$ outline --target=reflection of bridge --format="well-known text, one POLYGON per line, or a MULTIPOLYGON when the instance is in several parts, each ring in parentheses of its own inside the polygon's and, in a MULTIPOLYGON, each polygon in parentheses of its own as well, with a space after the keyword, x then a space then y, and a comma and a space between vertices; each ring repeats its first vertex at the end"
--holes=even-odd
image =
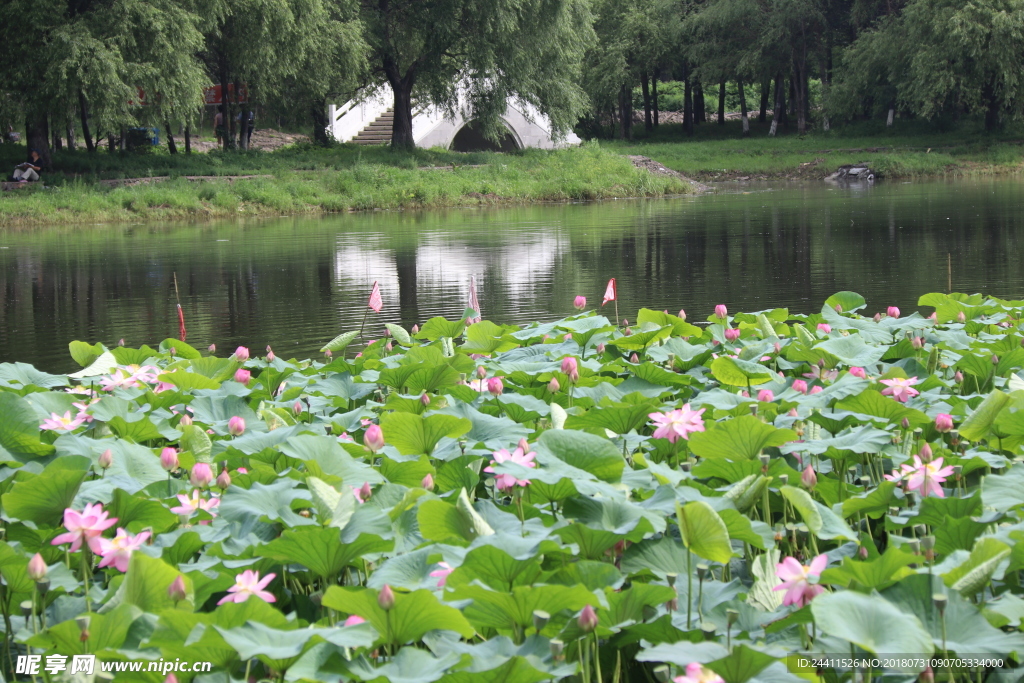
MULTIPOLYGON (((564 139, 556 140, 552 137, 549 119, 533 107, 510 99, 501 120, 507 131, 502 141, 498 143, 484 139, 472 121, 467 119, 460 110, 451 119, 439 108, 431 107, 414 108, 412 125, 414 142, 419 147, 441 147, 458 151, 474 151, 484 149, 507 151, 529 147, 551 149, 580 143, 580 139, 570 132, 564 139)), ((372 95, 360 100, 354 100, 342 106, 330 105, 328 130, 337 141, 361 144, 389 144, 391 139, 393 93, 389 85, 385 84, 372 95)))

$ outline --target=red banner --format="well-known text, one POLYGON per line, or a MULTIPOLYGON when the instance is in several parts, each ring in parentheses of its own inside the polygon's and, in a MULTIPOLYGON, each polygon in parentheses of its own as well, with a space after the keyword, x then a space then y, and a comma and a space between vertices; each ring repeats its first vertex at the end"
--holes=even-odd
MULTIPOLYGON (((204 97, 206 105, 218 105, 223 103, 222 88, 219 84, 215 86, 204 89, 204 97)), ((247 86, 242 84, 239 89, 238 97, 235 96, 235 85, 232 83, 228 85, 228 97, 230 102, 240 103, 244 103, 248 102, 248 95, 247 86)))

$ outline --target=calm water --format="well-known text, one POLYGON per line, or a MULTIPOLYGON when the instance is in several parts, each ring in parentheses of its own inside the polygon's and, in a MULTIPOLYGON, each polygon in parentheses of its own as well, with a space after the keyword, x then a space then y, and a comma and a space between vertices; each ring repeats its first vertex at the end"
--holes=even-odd
POLYGON ((185 225, 81 226, 0 233, 0 361, 25 361, 52 372, 76 369, 66 350, 70 340, 155 344, 178 333, 172 275, 176 272, 191 344, 202 348, 214 342, 225 354, 240 343, 261 350, 269 343, 281 357, 307 357, 333 336, 359 326, 372 281, 379 280, 385 305, 379 317, 371 313, 367 328, 376 336, 385 321, 411 325, 437 315, 458 318, 464 309, 470 274, 477 277, 484 316, 495 321, 521 323, 569 315, 576 293, 598 304, 607 278, 618 277, 620 317, 633 317, 638 307, 685 309, 692 318, 705 318, 719 302, 739 311, 785 306, 800 312, 815 312, 828 295, 843 288, 858 291, 869 300, 869 314, 893 303, 910 311, 921 294, 947 288, 947 254, 951 254, 953 289, 1019 298, 1024 294, 1020 232, 1024 224, 1024 182, 1003 180, 947 183, 881 183, 869 188, 834 188, 823 183, 807 185, 726 186, 719 195, 695 198, 422 213, 380 213, 314 219, 290 218, 256 222, 185 225))

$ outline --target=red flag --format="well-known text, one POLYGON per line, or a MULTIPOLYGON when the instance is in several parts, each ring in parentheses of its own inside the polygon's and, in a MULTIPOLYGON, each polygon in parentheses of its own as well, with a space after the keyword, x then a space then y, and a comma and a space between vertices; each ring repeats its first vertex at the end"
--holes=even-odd
POLYGON ((605 293, 603 299, 602 306, 606 304, 610 301, 616 301, 616 282, 615 278, 611 278, 608 282, 605 293))
POLYGON ((375 281, 368 301, 368 307, 378 313, 382 310, 383 303, 378 283, 379 282, 375 281))
POLYGON ((177 304, 177 311, 179 322, 179 337, 182 342, 186 341, 187 333, 182 309, 180 305, 181 304, 177 304))
POLYGON ((469 294, 468 308, 469 308, 476 312, 476 316, 467 318, 467 324, 473 324, 482 320, 480 307, 477 294, 477 290, 475 276, 471 276, 471 280, 469 294))

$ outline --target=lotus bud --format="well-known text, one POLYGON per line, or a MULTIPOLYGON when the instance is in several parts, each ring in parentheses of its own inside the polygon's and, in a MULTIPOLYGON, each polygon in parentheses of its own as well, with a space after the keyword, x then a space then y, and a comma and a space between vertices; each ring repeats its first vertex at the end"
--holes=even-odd
POLYGON ((990 360, 993 365, 998 365, 1000 361, 999 357, 997 355, 993 355, 990 360))
POLYGON ((589 604, 584 606, 579 615, 577 621, 578 625, 584 632, 589 633, 595 630, 598 624, 598 617, 593 607, 589 604))
POLYGON ((965 311, 959 311, 957 314, 956 318, 957 322, 962 324, 966 322, 966 316, 964 312, 965 311))
POLYGON ((541 339, 542 343, 546 343, 551 337, 550 335, 546 334, 544 335, 543 335, 541 339))
POLYGON ((629 327, 629 323, 628 319, 623 319, 622 324, 622 326, 627 328, 629 327))
POLYGON ((933 451, 928 443, 925 443, 921 446, 918 454, 921 460, 926 463, 930 462, 933 458, 933 451))
POLYGON ((266 362, 271 363, 275 361, 276 357, 273 351, 272 350, 268 350, 266 357, 266 362))
POLYGON ((542 630, 546 626, 550 619, 550 614, 542 610, 535 610, 532 614, 533 625, 538 632, 542 630))
POLYGON ((191 470, 190 483, 194 486, 200 488, 206 487, 215 479, 210 465, 206 463, 196 463, 191 470))
POLYGON ((418 324, 414 324, 411 330, 412 334, 418 334, 420 330, 420 328, 418 324))
POLYGON ((247 385, 251 378, 251 372, 243 368, 239 368, 234 375, 234 381, 240 384, 247 385))
POLYGON ((959 371, 959 370, 955 372, 954 377, 954 381, 958 384, 963 382, 964 377, 961 371, 959 371))
POLYGON ((850 374, 854 376, 862 379, 866 379, 867 375, 865 369, 861 367, 852 367, 849 371, 850 374))
POLYGON ((637 364, 640 362, 637 354, 634 352, 630 357, 629 361, 633 364, 637 364))
POLYGON ((563 341, 571 341, 573 337, 571 333, 568 333, 563 336, 563 341))
POLYGON ((787 414, 789 416, 795 418, 799 416, 798 412, 797 412, 796 408, 792 408, 787 414))
POLYGON ((819 385, 815 385, 810 389, 810 393, 811 395, 819 393, 823 391, 823 387, 819 385))
POLYGON ((901 421, 901 427, 905 430, 910 428, 910 423, 908 418, 904 417, 901 421))
POLYGON ((817 323, 817 330, 827 334, 831 333, 832 329, 830 325, 826 323, 817 323))
POLYGON ((886 313, 888 317, 896 318, 900 318, 900 309, 895 306, 888 306, 886 313))
POLYGON ((179 422, 179 426, 189 426, 193 424, 193 419, 190 415, 186 414, 181 417, 179 422))
POLYGON ((211 343, 208 347, 208 352, 213 355, 216 351, 216 344, 211 343))
POLYGON ((574 300, 573 305, 575 309, 581 311, 585 309, 587 304, 587 300, 585 296, 577 295, 574 300))
POLYGON ((294 415, 299 416, 304 412, 304 407, 301 401, 296 400, 292 408, 294 415))
POLYGON ((573 370, 578 370, 578 365, 577 360, 573 356, 568 356, 562 359, 560 368, 562 372, 567 375, 573 370))
POLYGON ((925 670, 920 673, 918 679, 919 683, 934 683, 934 674, 931 666, 927 666, 925 670))
POLYGON ((835 303, 834 310, 838 313, 842 313, 843 309, 841 305, 837 303, 836 305, 835 303))
POLYGON ((98 465, 105 470, 111 466, 113 462, 113 454, 112 450, 108 449, 102 453, 98 459, 98 465))
POLYGON ((745 389, 739 393, 744 398, 750 398, 750 392, 745 389))
POLYGON ((216 480, 216 484, 222 491, 227 489, 231 484, 231 478, 227 470, 225 468, 218 476, 216 480))
POLYGON ((343 626, 347 627, 365 623, 366 620, 364 618, 357 615, 351 615, 344 621, 343 626))
POLYGON ((168 586, 168 596, 174 603, 186 599, 187 595, 186 587, 182 576, 180 573, 173 582, 168 586))
POLYGON ((772 391, 768 389, 763 389, 758 391, 757 396, 757 400, 760 402, 769 402, 769 403, 774 401, 774 395, 772 391))
POLYGON ((165 679, 164 683, 179 683, 178 679, 174 673, 169 673, 165 679))
POLYGON ((165 447, 161 452, 160 459, 161 465, 165 470, 169 472, 178 468, 179 466, 179 461, 176 448, 171 447, 165 447))
POLYGON ((606 349, 606 346, 604 342, 600 342, 596 347, 596 352, 599 354, 604 354, 606 349))
POLYGON ((813 489, 817 483, 817 477, 815 472, 811 465, 808 465, 803 471, 801 475, 801 484, 808 489, 813 489))
POLYGON ((726 340, 731 342, 735 341, 739 338, 741 334, 741 330, 737 328, 727 328, 724 333, 726 340))
POLYGON ((384 436, 379 425, 371 424, 366 430, 363 443, 371 452, 375 453, 385 446, 384 436))
POLYGON ((239 345, 233 355, 235 360, 243 362, 247 361, 250 357, 250 353, 248 348, 239 345))
POLYGON ((426 490, 431 491, 433 490, 435 485, 434 480, 432 474, 428 473, 424 477, 421 482, 421 487, 426 490))
POLYGON ((487 380, 487 391, 495 397, 500 395, 503 393, 504 389, 503 383, 500 377, 492 377, 487 380))
POLYGON ((560 390, 560 386, 558 382, 557 378, 552 378, 552 380, 548 383, 547 387, 548 391, 552 393, 552 394, 556 393, 560 390))
POLYGON ((720 319, 724 319, 728 316, 727 307, 723 304, 719 304, 715 306, 715 316, 720 319))
POLYGON ((420 398, 420 402, 424 407, 429 406, 431 401, 430 397, 427 393, 423 393, 420 398))
POLYGON ((881 313, 876 313, 873 318, 874 322, 878 323, 879 322, 881 321, 881 317, 882 317, 881 313))
POLYGON ((858 550, 858 554, 859 558, 863 560, 867 560, 869 555, 867 548, 862 545, 858 550))
POLYGON ((681 309, 680 308, 678 315, 679 318, 685 321, 687 319, 685 310, 681 309))
POLYGON ((938 432, 943 433, 950 432, 954 426, 953 417, 949 414, 941 413, 935 416, 935 427, 938 432))
POLYGON ((485 379, 487 376, 487 371, 485 367, 481 365, 476 369, 476 374, 479 379, 485 379))
POLYGON ((383 332, 383 336, 387 338, 391 338, 391 332, 389 328, 385 328, 383 332))
POLYGON ((369 482, 365 482, 359 490, 360 495, 363 501, 364 502, 370 499, 372 495, 372 490, 369 482))
POLYGON ((379 593, 377 599, 379 607, 385 611, 389 611, 394 607, 395 601, 395 596, 391 587, 387 584, 385 584, 379 593))
POLYGON ((393 350, 393 345, 392 343, 389 339, 384 346, 385 351, 390 352, 393 350))
POLYGON ((801 393, 806 394, 808 390, 806 381, 797 379, 793 382, 792 387, 795 391, 801 393))
POLYGON ((27 567, 27 574, 32 580, 38 582, 44 580, 48 572, 48 567, 41 554, 37 553, 29 560, 27 567))
POLYGON ((574 384, 578 383, 580 377, 579 373, 575 368, 568 373, 568 378, 571 383, 574 384))
POLYGON ((919 350, 923 348, 925 341, 923 337, 916 336, 911 339, 911 344, 914 349, 919 350))
POLYGON ((172 357, 176 355, 176 347, 172 346, 168 349, 170 356, 172 356, 172 357))
POLYGON ((245 431, 246 426, 243 418, 239 416, 234 416, 228 420, 228 430, 230 435, 235 436, 241 436, 245 431))

